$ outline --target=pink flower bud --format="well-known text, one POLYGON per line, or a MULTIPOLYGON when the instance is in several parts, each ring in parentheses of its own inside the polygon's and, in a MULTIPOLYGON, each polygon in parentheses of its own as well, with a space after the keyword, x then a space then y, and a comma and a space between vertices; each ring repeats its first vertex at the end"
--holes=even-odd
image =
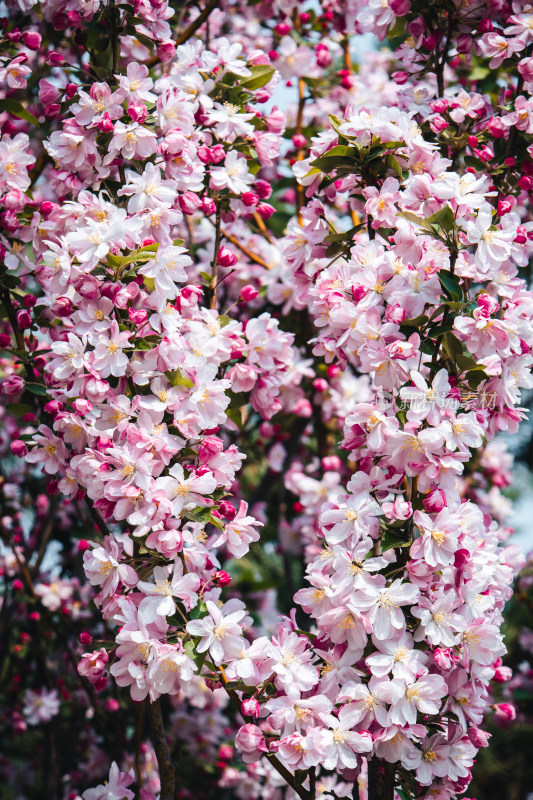
POLYGON ((246 206, 251 207, 256 206, 259 202, 259 196, 253 192, 247 191, 249 192, 244 192, 241 196, 241 200, 246 206))
POLYGON ((246 717, 247 716, 254 718, 258 718, 260 715, 260 705, 257 699, 253 697, 242 700, 241 706, 241 714, 246 717))
POLYGON ((28 453, 28 449, 24 441, 20 440, 14 440, 10 446, 11 452, 17 457, 22 458, 28 453))
POLYGON ((514 241, 520 244, 525 244, 527 240, 527 232, 524 226, 520 225, 517 228, 517 233, 514 239, 514 241))
POLYGON ((118 701, 114 698, 107 698, 104 703, 104 707, 106 711, 113 712, 115 712, 119 710, 120 706, 118 701))
POLYGON ((145 324, 148 318, 148 312, 143 309, 136 310, 130 307, 128 310, 128 315, 131 322, 136 325, 141 326, 145 324))
POLYGON ((487 129, 490 135, 494 138, 503 138, 507 132, 507 128, 504 124, 500 118, 492 116, 489 120, 487 124, 487 129))
POLYGON ((4 379, 0 385, 2 393, 7 396, 10 397, 20 394, 24 388, 25 382, 20 376, 16 375, 11 375, 4 379))
POLYGON ((446 121, 442 116, 437 114, 432 120, 430 124, 431 129, 435 132, 439 132, 443 130, 449 126, 449 122, 446 121))
POLYGON ((32 318, 30 312, 26 309, 19 309, 16 313, 16 319, 18 327, 23 330, 30 328, 32 324, 32 318))
POLYGON ((330 52, 327 47, 323 47, 315 50, 316 62, 319 67, 324 68, 329 67, 332 63, 332 57, 330 52))
POLYGON ((52 104, 44 107, 44 114, 47 119, 54 119, 58 117, 60 113, 61 109, 60 104, 52 104))
POLYGON ((11 210, 22 210, 25 204, 28 199, 24 193, 17 189, 12 189, 4 196, 3 201, 5 208, 11 210))
POLYGON ((469 53, 472 48, 472 36, 467 33, 463 33, 458 36, 457 41, 457 52, 462 54, 469 53))
POLYGON ((208 216, 210 216, 216 212, 216 205, 213 199, 206 197, 202 199, 202 209, 204 213, 208 216))
POLYGON ((390 7, 393 12, 396 16, 404 16, 410 11, 411 5, 410 0, 391 0, 390 7))
POLYGON ((42 39, 41 34, 35 31, 26 31, 22 33, 22 43, 29 49, 35 51, 39 49, 42 39))
POLYGON ((176 54, 176 47, 174 42, 168 40, 158 44, 157 51, 157 56, 163 64, 170 62, 176 54))
POLYGON ((292 142, 295 148, 300 149, 304 149, 307 145, 307 139, 301 134, 294 134, 292 137, 292 142))
POLYGON ((339 366, 335 364, 330 364, 327 368, 327 374, 330 379, 336 377, 340 374, 340 370, 341 371, 339 366))
POLYGON ((300 398, 293 404, 292 409, 292 413, 301 418, 311 418, 313 411, 312 406, 310 402, 307 398, 300 398))
POLYGON ((491 738, 491 734, 476 727, 476 726, 472 726, 468 728, 467 734, 469 739, 474 746, 478 748, 487 747, 489 743, 489 739, 491 738))
POLYGON ((53 212, 56 207, 56 205, 50 201, 43 201, 40 207, 40 211, 42 215, 46 218, 53 212))
POLYGON ((241 753, 245 763, 252 763, 259 760, 263 752, 267 752, 268 749, 262 732, 258 726, 250 723, 240 728, 235 739, 235 743, 237 750, 241 753))
POLYGON ((219 503, 219 518, 223 518, 231 522, 235 517, 237 513, 237 509, 233 505, 227 501, 221 500, 219 503))
POLYGON ((225 159, 226 154, 222 145, 217 143, 215 146, 211 148, 211 157, 212 161, 216 164, 220 162, 225 159))
POLYGON ((94 299, 98 293, 100 285, 97 279, 91 275, 83 275, 74 281, 74 287, 81 296, 87 299, 94 299))
POLYGON ((397 70, 392 73, 392 78, 394 82, 398 85, 404 85, 408 81, 409 77, 408 73, 404 71, 397 70))
POLYGON ((23 305, 24 307, 29 309, 33 308, 36 304, 37 302, 37 298, 32 294, 27 294, 23 299, 23 305))
POLYGON ((202 207, 202 199, 198 195, 191 191, 187 191, 179 196, 178 200, 180 207, 184 214, 191 215, 195 213, 198 209, 202 207))
POLYGON ((261 180, 257 180, 254 185, 255 192, 256 192, 260 199, 267 200, 271 196, 272 192, 272 187, 267 181, 261 180))
POLYGON ((285 23, 279 23, 275 26, 274 30, 276 34, 280 36, 285 36, 287 35, 291 32, 291 28, 289 24, 285 23))
POLYGON ((64 91, 67 98, 68 99, 70 99, 76 95, 78 91, 78 87, 77 85, 72 83, 68 83, 65 87, 64 91))
POLYGON ((234 749, 231 745, 225 744, 227 745, 222 745, 219 749, 218 754, 218 758, 221 760, 227 761, 232 759, 234 754, 234 749))
POLYGON ((482 34, 494 31, 493 25, 490 19, 486 18, 479 21, 478 30, 482 34))
POLYGON ((237 255, 230 249, 223 245, 220 249, 218 253, 218 262, 220 266, 225 267, 229 267, 233 266, 237 263, 238 259, 237 255))
POLYGON ((267 220, 274 214, 276 209, 271 205, 267 203, 259 203, 256 208, 259 215, 263 220, 267 220))
POLYGON ((257 297, 259 293, 257 289, 251 285, 246 285, 241 288, 240 295, 240 300, 243 302, 249 302, 253 300, 257 297))
POLYGON ((433 487, 423 500, 423 504, 426 511, 430 513, 437 513, 443 509, 446 505, 446 496, 443 490, 433 487))
POLYGON ((52 479, 48 483, 45 490, 48 495, 51 496, 57 495, 59 491, 59 485, 57 480, 52 479))
POLYGON ((462 548, 455 551, 454 560, 454 566, 458 569, 462 568, 468 564, 470 557, 470 553, 467 549, 462 548))
POLYGON ((202 145, 197 148, 197 155, 199 159, 202 163, 207 164, 212 160, 212 156, 211 149, 204 145, 202 145))
POLYGON ((343 466, 341 459, 338 456, 333 455, 329 456, 324 456, 321 460, 321 465, 323 470, 328 471, 333 471, 337 472, 342 470, 343 466))
POLYGON ((478 296, 477 301, 478 306, 482 309, 484 317, 488 317, 498 311, 500 306, 498 302, 495 298, 490 295, 483 293, 478 296))
POLYGON ((508 722, 512 721, 516 719, 516 710, 514 706, 510 704, 506 703, 502 703, 493 705, 493 707, 496 717, 504 721, 508 722))
POLYGON ((510 212, 514 205, 514 198, 509 197, 505 198, 498 199, 497 212, 500 217, 510 212))
POLYGON ((451 669, 453 662, 452 662, 450 650, 447 648, 436 648, 433 652, 433 656, 434 660, 438 667, 442 670, 447 670, 451 669))
POLYGON ((109 116, 107 112, 106 112, 98 123, 97 126, 98 130, 103 133, 112 133, 114 130, 114 126, 113 122, 109 116))
POLYGON ((343 88, 348 90, 352 89, 355 83, 355 77, 350 74, 343 76, 340 82, 340 84, 343 88))
POLYGON ((52 49, 52 53, 48 53, 48 57, 45 62, 52 67, 60 67, 65 60, 64 56, 52 49))
POLYGON ((524 175, 519 178, 517 183, 520 188, 526 191, 530 191, 533 187, 533 181, 531 177, 524 175))
POLYGON ((54 302, 51 307, 52 312, 57 316, 63 318, 69 317, 73 313, 74 309, 72 301, 67 296, 62 296, 57 298, 54 302))
POLYGON ((12 583, 12 587, 13 591, 18 592, 23 591, 24 587, 24 585, 20 579, 14 579, 12 583))
POLYGON ((213 583, 217 586, 224 587, 230 584, 232 580, 231 576, 227 572, 220 570, 213 573, 212 578, 213 583))
POLYGON ((255 91, 254 95, 255 103, 258 104, 262 104, 268 102, 270 99, 270 95, 268 91, 264 89, 260 89, 255 91))
POLYGON ((78 637, 79 641, 82 645, 86 646, 90 645, 93 641, 93 637, 90 633, 86 631, 82 631, 79 635, 78 637))
POLYGON ((84 416, 88 413, 94 409, 92 404, 88 399, 84 398, 78 398, 74 400, 72 405, 75 412, 82 416, 84 416))
POLYGON ((398 304, 395 304, 386 306, 385 315, 386 321, 389 323, 401 324, 405 318, 405 309, 398 304))
POLYGON ((60 401, 54 400, 49 400, 44 406, 44 411, 49 414, 54 416, 58 414, 59 412, 63 410, 63 405, 60 401))
POLYGON ((8 334, 0 334, 0 347, 3 348, 9 347, 11 344, 11 336, 8 334))
POLYGON ((513 673, 511 668, 506 666, 498 666, 495 671, 493 679, 494 680, 499 683, 504 683, 512 679, 513 673))
POLYGON ((48 106, 60 98, 60 92, 58 88, 47 80, 42 78, 39 83, 39 90, 38 94, 40 102, 45 106, 48 106))
POLYGON ((224 445, 221 439, 215 436, 206 436, 200 443, 198 451, 199 458, 201 463, 207 461, 212 457, 221 453, 224 449, 224 445))
POLYGON ((328 383, 325 379, 321 378, 314 379, 312 384, 314 389, 319 392, 323 392, 328 391, 329 387, 328 383))

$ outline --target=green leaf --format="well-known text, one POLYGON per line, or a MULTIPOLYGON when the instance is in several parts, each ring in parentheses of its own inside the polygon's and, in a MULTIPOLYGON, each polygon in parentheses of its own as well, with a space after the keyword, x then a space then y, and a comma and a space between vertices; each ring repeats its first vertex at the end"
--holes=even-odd
POLYGON ((389 169, 393 170, 401 181, 403 180, 403 176, 401 167, 396 157, 391 154, 386 154, 385 161, 389 169))
POLYGON ((135 343, 135 350, 153 350, 157 344, 159 340, 159 336, 147 336, 143 339, 137 339, 135 343))
POLYGON ((22 403, 9 403, 5 406, 7 411, 15 416, 19 417, 23 417, 25 414, 34 412, 34 409, 30 405, 22 403))
POLYGON ((448 233, 457 229, 457 224, 452 210, 450 206, 447 205, 425 220, 428 225, 437 225, 442 229, 448 233))
MULTIPOLYGON (((197 619, 207 614, 207 605, 202 601, 196 605, 189 613, 190 619, 197 619)), ((194 651, 194 645, 193 647, 193 653, 194 651)))
POLYGON ((45 386, 38 383, 29 382, 25 384, 25 389, 38 396, 46 397, 48 393, 45 386))
POLYGON ((401 324, 412 327, 419 327, 423 325, 429 321, 427 315, 419 315, 417 317, 405 320, 401 324))
POLYGON ((451 357, 455 359, 457 357, 463 354, 463 344, 455 335, 450 332, 445 334, 444 341, 444 345, 451 357))
POLYGON ((26 121, 35 126, 40 125, 36 117, 25 109, 23 105, 18 101, 12 98, 5 98, 0 100, 0 112, 6 112, 15 117, 26 120, 26 121))
POLYGON ((483 369, 478 368, 476 369, 468 371, 465 376, 469 386, 474 390, 478 388, 481 382, 488 379, 488 375, 484 371, 483 369))
POLYGON ((463 354, 457 356, 455 360, 459 368, 463 371, 477 369, 482 369, 483 367, 479 366, 474 358, 463 354))
POLYGON ((165 375, 173 387, 174 386, 182 386, 186 388, 191 388, 195 386, 194 382, 186 375, 182 373, 180 369, 165 372, 165 375))
POLYGON ((391 530, 386 530, 381 539, 381 551, 385 552, 391 548, 406 547, 411 544, 410 536, 406 538, 405 534, 401 535, 391 530))
POLYGON ((224 314, 218 316, 218 320, 220 324, 221 328, 223 328, 227 326, 231 321, 231 319, 228 315, 224 314))
POLYGON ((192 521, 199 522, 203 524, 207 524, 210 520, 211 514, 211 507, 198 507, 192 510, 182 512, 183 516, 192 521))
POLYGON ((442 270, 438 273, 438 275, 441 285, 445 292, 445 294, 453 300, 460 300, 462 297, 462 290, 457 278, 448 271, 442 270))
POLYGON ((312 162, 310 166, 319 168, 321 171, 328 172, 339 167, 344 165, 349 166, 354 166, 356 152, 353 147, 344 145, 337 145, 332 148, 312 162))
POLYGON ((255 91, 263 87, 270 82, 275 73, 275 68, 268 65, 259 64, 251 67, 251 76, 241 80, 240 87, 248 90, 249 91, 255 91))

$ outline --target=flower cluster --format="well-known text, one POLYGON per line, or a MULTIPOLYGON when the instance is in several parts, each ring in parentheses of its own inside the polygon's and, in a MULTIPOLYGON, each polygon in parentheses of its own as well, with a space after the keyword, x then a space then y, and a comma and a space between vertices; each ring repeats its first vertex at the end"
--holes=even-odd
MULTIPOLYGON (((522 559, 504 524, 510 463, 495 435, 516 432, 523 417, 523 390, 532 389, 533 299, 523 274, 532 252, 533 63, 530 6, 445 10, 436 2, 416 14, 409 2, 328 2, 318 11, 293 2, 179 6, 176 33, 171 32, 172 2, 40 4, 61 45, 40 41, 33 4, 20 0, 2 44, 1 245, 3 392, 11 453, 25 461, 25 481, 42 481, 49 496, 67 498, 62 511, 39 493, 43 522, 34 537, 23 530, 17 477, 10 467, 3 532, 6 599, 26 590, 38 619, 89 618, 89 591, 97 612, 67 655, 99 729, 86 744, 95 762, 107 736, 99 713, 117 711, 109 685, 149 708, 153 745, 142 744, 144 720, 138 717, 134 761, 110 749, 108 782, 82 792, 84 800, 132 797, 135 782, 144 800, 174 797, 174 772, 165 743, 164 720, 194 758, 216 761, 220 787, 240 797, 278 797, 282 785, 303 799, 339 796, 453 798, 467 789, 477 750, 489 741, 481 725, 493 704, 491 682, 508 680, 500 624, 522 559), (42 568, 55 514, 62 514, 60 543, 68 551, 68 526, 85 507, 93 525, 76 548, 77 566, 42 568), (402 41, 394 51, 372 53, 354 70, 350 48, 361 32, 402 41), (264 573, 263 588, 271 588, 270 558, 282 564, 285 587, 259 598, 248 586, 264 573), (298 104, 283 110, 274 105, 295 84, 298 104), (95 27, 98 21, 109 36, 106 49, 95 27)), ((43 676, 25 686, 15 725, 43 726, 52 737, 62 701, 36 635, 43 676)), ((75 793, 105 776, 90 767, 69 778, 75 793)))

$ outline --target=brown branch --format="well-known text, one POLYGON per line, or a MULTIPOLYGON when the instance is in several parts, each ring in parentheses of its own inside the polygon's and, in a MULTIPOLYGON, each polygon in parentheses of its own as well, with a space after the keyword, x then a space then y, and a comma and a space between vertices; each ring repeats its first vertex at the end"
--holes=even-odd
POLYGON ((148 702, 149 717, 150 721, 151 737, 158 764, 161 785, 160 800, 174 800, 175 792, 175 768, 172 762, 170 753, 164 729, 160 701, 158 699, 153 702, 148 702))
POLYGON ((267 269, 271 269, 271 266, 261 257, 240 243, 238 239, 234 236, 226 231, 222 229, 221 232, 222 236, 229 241, 242 252, 250 258, 250 260, 262 266, 267 269))
POLYGON ((196 32, 207 19, 210 14, 214 9, 217 6, 218 0, 210 0, 197 18, 179 35, 175 42, 176 46, 183 44, 196 33, 196 32))

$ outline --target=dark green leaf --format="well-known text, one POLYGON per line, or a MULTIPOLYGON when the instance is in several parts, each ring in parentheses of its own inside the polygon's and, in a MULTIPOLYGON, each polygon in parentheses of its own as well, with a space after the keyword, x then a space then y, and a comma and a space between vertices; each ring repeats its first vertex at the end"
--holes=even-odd
POLYGON ((275 73, 275 68, 269 65, 259 64, 251 67, 251 76, 240 81, 240 86, 250 91, 255 91, 263 87, 270 82, 275 73))
POLYGON ((35 116, 26 110, 20 102, 12 98, 0 99, 0 112, 6 112, 15 117, 26 120, 26 121, 35 126, 39 125, 38 121, 35 116))

